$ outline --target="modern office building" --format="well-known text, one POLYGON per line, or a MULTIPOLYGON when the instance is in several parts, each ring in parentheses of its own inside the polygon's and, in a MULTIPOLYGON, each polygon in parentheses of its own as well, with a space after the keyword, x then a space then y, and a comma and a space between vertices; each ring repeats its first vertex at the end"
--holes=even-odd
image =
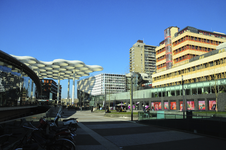
POLYGON ((156 60, 157 72, 160 72, 169 69, 173 67, 179 66, 189 62, 189 59, 215 50, 218 45, 224 42, 226 42, 226 35, 222 33, 217 32, 213 32, 197 29, 193 27, 188 26, 181 30, 180 31, 178 27, 170 27, 164 30, 164 39, 155 50, 156 50, 156 60))
POLYGON ((26 65, 15 58, 2 51, 0 51, 0 107, 5 107, 5 106, 9 107, 16 106, 20 106, 29 105, 35 103, 36 99, 41 93, 41 85, 38 77, 35 72, 26 65))
POLYGON ((146 45, 142 40, 138 40, 130 49, 130 72, 146 73, 150 75, 150 77, 152 73, 155 72, 156 66, 155 50, 156 46, 146 45))
MULTIPOLYGON (((153 88, 149 89, 139 90, 133 92, 133 105, 136 105, 136 108, 142 110, 142 104, 153 106, 157 110, 174 110, 178 111, 183 109, 183 104, 185 100, 187 110, 215 110, 217 104, 218 111, 225 111, 226 105, 225 96, 226 98, 226 42, 217 46, 215 50, 196 57, 190 59, 188 63, 163 71, 152 74, 153 79, 152 84, 153 88)), ((111 94, 110 98, 111 102, 116 103, 121 103, 121 102, 129 104, 130 100, 130 92, 123 92, 121 93, 111 94)), ((95 97, 95 101, 101 104, 102 100, 97 97, 95 97)))
MULTIPOLYGON (((57 90, 58 86, 56 82, 52 79, 40 79, 40 80, 42 87, 42 95, 39 96, 39 99, 48 100, 57 100, 57 90)), ((60 84, 59 96, 59 100, 61 100, 61 91, 62 89, 60 84)))
POLYGON ((126 79, 125 75, 117 74, 108 74, 104 73, 102 74, 97 75, 78 81, 77 84, 77 96, 79 100, 79 102, 83 102, 87 103, 91 100, 91 96, 96 96, 100 95, 102 96, 107 94, 111 94, 121 92, 125 92, 126 90, 126 79))
POLYGON ((97 75, 78 81, 77 84, 77 90, 79 90, 88 93, 92 95, 106 95, 104 94, 123 92, 126 90, 126 84, 125 75, 115 74, 108 74, 105 73, 97 75))

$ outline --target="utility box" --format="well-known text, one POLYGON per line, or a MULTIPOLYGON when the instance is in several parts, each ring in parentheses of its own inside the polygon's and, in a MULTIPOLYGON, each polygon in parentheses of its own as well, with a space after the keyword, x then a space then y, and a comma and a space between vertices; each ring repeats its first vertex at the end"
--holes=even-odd
POLYGON ((164 113, 164 111, 157 111, 157 119, 164 119, 165 118, 164 113))

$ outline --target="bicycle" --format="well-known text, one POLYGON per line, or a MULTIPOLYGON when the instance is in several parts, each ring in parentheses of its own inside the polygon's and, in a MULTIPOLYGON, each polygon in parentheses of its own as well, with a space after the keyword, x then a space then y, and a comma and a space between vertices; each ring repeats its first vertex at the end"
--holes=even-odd
POLYGON ((9 139, 10 137, 17 138, 16 134, 17 135, 20 135, 20 133, 14 134, 16 133, 12 134, 14 133, 7 133, 9 134, 4 134, 0 136, 0 150, 8 150, 10 148, 10 144, 9 139))
POLYGON ((70 140, 68 139, 62 138, 58 138, 58 139, 53 135, 47 134, 42 131, 42 130, 35 127, 30 123, 30 124, 32 127, 25 126, 23 125, 24 128, 30 129, 33 131, 28 135, 27 133, 23 138, 23 139, 18 142, 13 148, 14 150, 20 148, 21 148, 24 150, 36 150, 39 148, 46 150, 75 150, 76 148, 75 144, 70 140))

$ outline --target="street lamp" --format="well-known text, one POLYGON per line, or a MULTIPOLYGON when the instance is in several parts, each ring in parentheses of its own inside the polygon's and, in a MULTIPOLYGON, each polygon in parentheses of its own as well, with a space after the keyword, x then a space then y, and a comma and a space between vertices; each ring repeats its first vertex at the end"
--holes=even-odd
POLYGON ((187 107, 186 94, 186 87, 183 89, 185 90, 184 93, 185 97, 184 95, 185 103, 185 111, 187 111, 187 107))
POLYGON ((183 101, 183 119, 185 119, 185 106, 184 93, 184 88, 183 75, 182 76, 182 87, 183 101))
POLYGON ((104 89, 105 87, 105 100, 104 104, 105 110, 105 115, 106 113, 106 83, 104 89))
POLYGON ((131 121, 133 121, 133 77, 134 73, 132 71, 131 76, 131 91, 130 89, 131 93, 130 102, 131 116, 131 121))

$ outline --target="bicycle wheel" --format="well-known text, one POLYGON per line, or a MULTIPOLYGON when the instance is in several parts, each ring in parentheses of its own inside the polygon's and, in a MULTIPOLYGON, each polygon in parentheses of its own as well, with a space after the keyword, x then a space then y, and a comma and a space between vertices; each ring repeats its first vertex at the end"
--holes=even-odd
POLYGON ((58 139, 54 142, 47 146, 47 150, 75 150, 75 145, 72 141, 68 139, 65 139, 61 138, 63 139, 58 139))

